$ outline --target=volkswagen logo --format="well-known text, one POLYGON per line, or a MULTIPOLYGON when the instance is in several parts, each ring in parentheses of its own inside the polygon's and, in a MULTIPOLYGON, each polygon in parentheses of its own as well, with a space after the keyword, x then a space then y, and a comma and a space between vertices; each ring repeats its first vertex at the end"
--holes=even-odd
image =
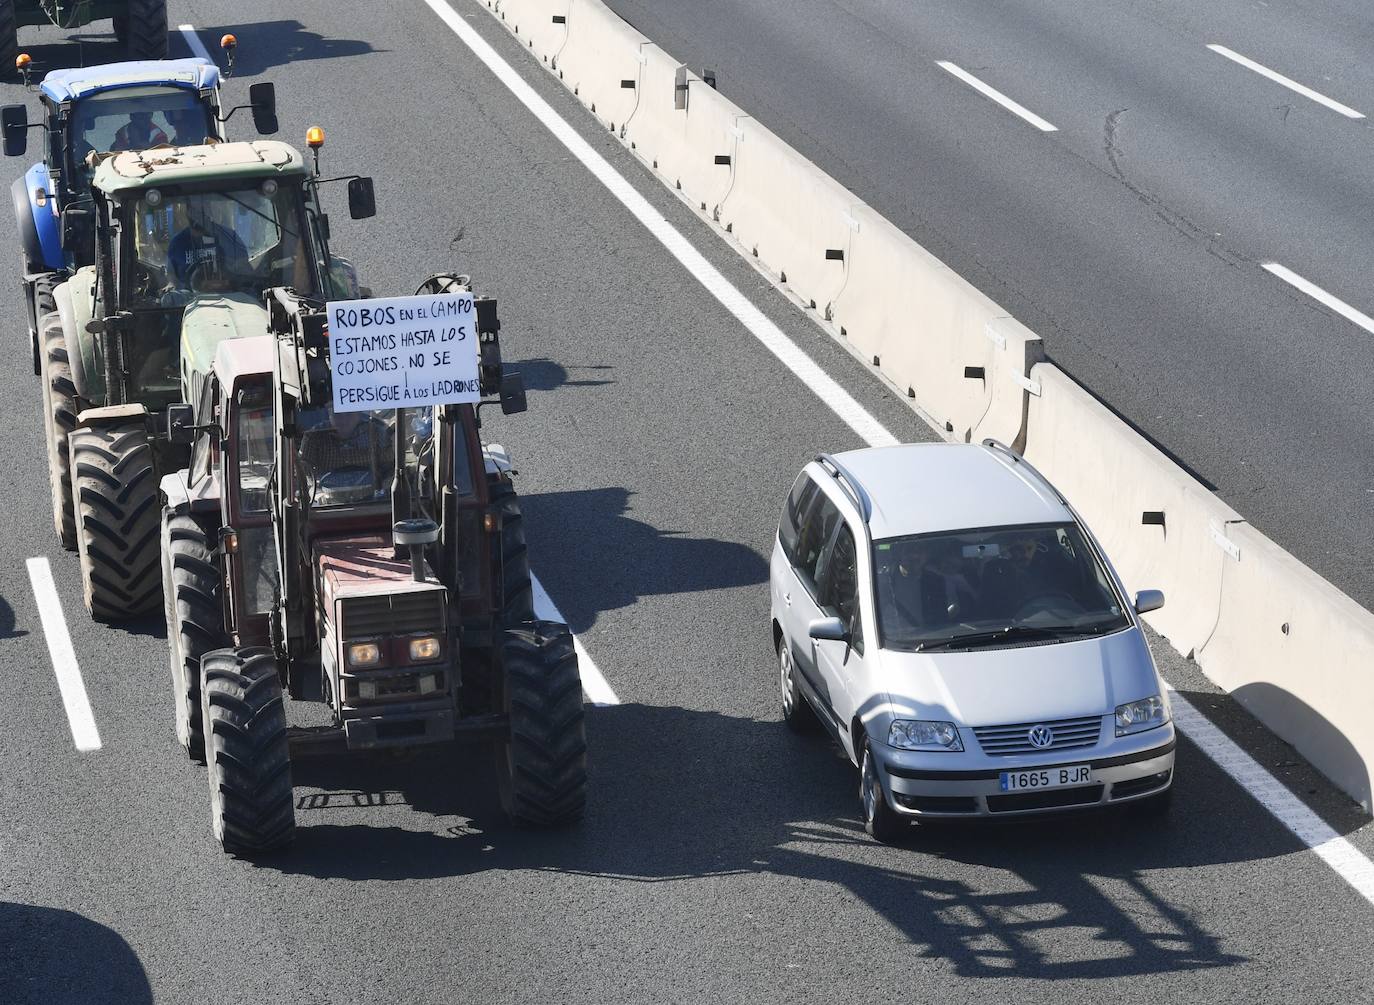
POLYGON ((1042 749, 1051 746, 1054 740, 1054 734, 1052 729, 1048 726, 1042 724, 1033 726, 1028 732, 1028 740, 1033 747, 1042 749))

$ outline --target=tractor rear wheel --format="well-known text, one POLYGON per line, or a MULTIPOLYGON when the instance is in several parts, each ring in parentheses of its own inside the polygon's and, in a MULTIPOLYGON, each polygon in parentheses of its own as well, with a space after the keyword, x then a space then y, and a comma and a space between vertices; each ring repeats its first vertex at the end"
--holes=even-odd
POLYGON ((177 739, 192 759, 199 761, 205 759, 200 690, 202 658, 210 651, 229 646, 230 640, 224 629, 219 587, 220 576, 210 544, 211 537, 197 519, 164 508, 162 519, 162 571, 177 739))
POLYGON ((160 592, 158 481, 153 456, 143 421, 77 429, 69 436, 76 507, 76 532, 84 599, 89 612, 98 620, 112 622, 132 619, 155 609, 160 592))
POLYGON ((77 545, 71 477, 69 435, 75 429, 77 416, 76 388, 72 377, 65 337, 60 318, 55 311, 40 318, 39 328, 41 347, 40 361, 44 431, 47 451, 51 501, 55 529, 64 550, 76 550, 77 545))
POLYGON ((129 31, 129 19, 127 14, 123 15, 115 15, 112 19, 112 29, 117 41, 121 43, 127 43, 129 31))
POLYGON ((16 0, 0 0, 0 73, 7 75, 17 75, 16 58, 18 54, 16 0))
POLYGON ((493 555, 493 576, 499 573, 499 581, 502 585, 501 605, 504 625, 515 626, 534 620, 532 583, 522 514, 516 490, 508 478, 488 476, 489 505, 500 514, 502 531, 500 556, 493 555))
POLYGON ((294 806, 286 714, 280 676, 271 649, 262 648, 213 650, 204 657, 201 691, 201 707, 211 802, 212 832, 225 851, 244 854, 268 851, 291 843, 295 832, 294 806))
POLYGON ((165 59, 168 54, 168 32, 166 0, 129 0, 126 17, 127 21, 123 40, 132 59, 165 59))
POLYGON ((503 808, 516 823, 542 827, 559 826, 579 819, 585 810, 587 780, 587 756, 582 691, 572 636, 565 625, 541 620, 505 629, 502 652, 506 712, 509 718, 509 737, 500 744, 499 782, 503 808))

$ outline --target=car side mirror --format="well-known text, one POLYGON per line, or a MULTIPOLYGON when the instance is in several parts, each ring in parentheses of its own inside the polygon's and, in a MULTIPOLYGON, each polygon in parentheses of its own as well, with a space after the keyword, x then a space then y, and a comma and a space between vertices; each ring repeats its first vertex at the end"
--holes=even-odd
POLYGON ((848 629, 839 617, 826 617, 811 621, 808 627, 808 635, 813 639, 823 641, 831 641, 848 642, 851 636, 848 629))
POLYGON ((269 82, 253 83, 249 88, 249 99, 254 126, 260 135, 272 135, 278 132, 279 127, 277 114, 274 83, 269 82))
POLYGON ((24 104, 5 105, 0 111, 0 127, 3 131, 3 151, 5 156, 20 156, 25 153, 27 146, 27 131, 28 127, 27 108, 24 104))
POLYGON ((354 219, 364 219, 373 217, 376 213, 375 198, 373 179, 369 177, 358 177, 350 180, 348 186, 348 196, 350 216, 354 219))
POLYGON ((522 374, 517 371, 503 374, 500 385, 499 394, 502 413, 508 415, 523 413, 527 410, 526 394, 522 374))
POLYGON ((1148 589, 1137 592, 1134 602, 1135 609, 1138 614, 1143 614, 1163 608, 1165 602, 1165 597, 1162 591, 1154 589, 1148 589))
POLYGON ((168 405, 166 412, 167 438, 174 445, 187 445, 193 443, 195 431, 193 408, 188 402, 168 405))

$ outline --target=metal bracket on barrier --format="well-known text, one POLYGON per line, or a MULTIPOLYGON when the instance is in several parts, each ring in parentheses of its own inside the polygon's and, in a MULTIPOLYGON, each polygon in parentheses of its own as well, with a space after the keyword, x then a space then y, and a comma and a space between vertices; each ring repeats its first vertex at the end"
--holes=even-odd
POLYGON ((1029 378, 1023 375, 1012 367, 1008 367, 1007 372, 1013 382, 1019 386, 1024 390, 1035 396, 1041 396, 1042 391, 1040 382, 1029 378))
POLYGON ((1240 546, 1230 539, 1226 534, 1224 525, 1220 525, 1213 521, 1209 521, 1209 534, 1215 544, 1235 561, 1239 561, 1241 552, 1240 546))
POLYGON ((985 336, 1000 350, 1005 350, 1006 346, 1006 337, 995 330, 992 322, 988 322, 985 326, 985 336))
POLYGON ((858 233, 860 230, 860 223, 858 219, 846 212, 842 213, 842 217, 852 232, 858 233))
POLYGON ((731 126, 727 128, 729 132, 737 140, 743 140, 745 135, 742 127, 736 126, 731 126))

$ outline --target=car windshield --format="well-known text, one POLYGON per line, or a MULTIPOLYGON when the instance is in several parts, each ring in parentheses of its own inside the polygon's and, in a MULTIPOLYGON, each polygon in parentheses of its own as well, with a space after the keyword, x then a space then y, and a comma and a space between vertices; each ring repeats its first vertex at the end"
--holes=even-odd
POLYGON ((169 86, 147 86, 113 89, 94 94, 79 101, 71 115, 69 131, 73 166, 79 172, 89 175, 84 163, 88 153, 140 149, 168 143, 181 146, 202 144, 210 134, 208 112, 195 89, 169 86))
POLYGON ((368 504, 389 500, 394 472, 394 453, 396 412, 392 410, 336 412, 327 404, 317 408, 302 410, 299 416, 298 461, 307 497, 313 507, 368 504))
POLYGON ((1130 624, 1121 601, 1102 563, 1074 523, 1008 527, 884 539, 873 543, 874 582, 879 630, 884 648, 916 650, 966 647, 1032 639, 1052 640, 1118 631, 1130 624))

